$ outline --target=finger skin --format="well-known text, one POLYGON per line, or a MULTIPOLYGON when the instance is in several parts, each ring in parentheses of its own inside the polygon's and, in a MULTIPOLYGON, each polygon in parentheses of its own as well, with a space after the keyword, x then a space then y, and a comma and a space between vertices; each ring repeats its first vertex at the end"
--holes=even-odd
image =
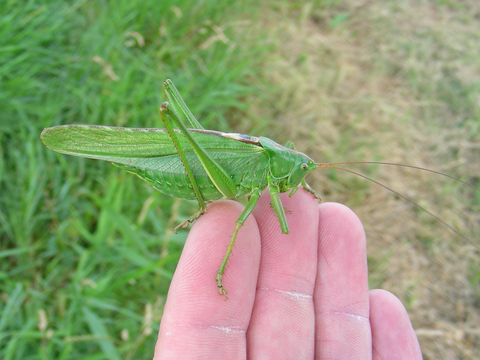
POLYGON ((318 208, 315 198, 300 188, 293 197, 281 193, 282 204, 289 210, 285 212, 290 231, 288 235, 282 234, 278 221, 270 204, 270 197, 268 193, 263 194, 254 212, 259 227, 262 240, 261 262, 255 304, 249 329, 247 335, 248 359, 312 359, 314 352, 314 341, 315 321, 313 303, 313 292, 316 274, 318 234, 318 208))
POLYGON ((233 253, 229 261, 223 278, 224 284, 228 291, 228 302, 218 292, 215 280, 215 276, 233 231, 235 224, 243 209, 242 205, 233 201, 218 201, 209 205, 206 213, 199 218, 191 229, 170 287, 161 323, 155 351, 154 359, 246 359, 246 334, 253 306, 260 256, 260 237, 255 219, 251 215, 239 232, 233 253))
POLYGON ((170 288, 161 325, 154 359, 177 359, 181 358, 204 359, 260 359, 264 358, 287 359, 332 359, 344 358, 367 359, 375 359, 422 359, 421 352, 407 313, 398 299, 386 291, 376 290, 368 292, 365 235, 359 219, 347 208, 340 204, 326 203, 318 207, 309 195, 300 190, 292 199, 282 194, 282 202, 292 213, 286 212, 291 234, 282 234, 267 194, 263 194, 254 212, 258 222, 251 215, 240 231, 233 254, 228 264, 224 279, 230 298, 226 303, 218 293, 214 279, 237 219, 243 208, 240 204, 230 201, 221 201, 210 204, 207 213, 197 220, 189 235, 170 288), (262 235, 262 260, 259 273, 260 251, 260 235, 262 235))
POLYGON ((414 330, 411 324, 408 314, 399 299, 389 292, 384 290, 372 290, 370 293, 370 316, 372 331, 373 360, 401 360, 405 359, 414 360, 422 360, 422 355, 421 350, 414 330))
POLYGON ((366 240, 362 224, 356 215, 349 209, 341 204, 331 203, 324 203, 319 206, 319 226, 318 271, 314 295, 316 322, 315 359, 371 359, 372 354, 369 315, 368 273, 366 257, 366 240))

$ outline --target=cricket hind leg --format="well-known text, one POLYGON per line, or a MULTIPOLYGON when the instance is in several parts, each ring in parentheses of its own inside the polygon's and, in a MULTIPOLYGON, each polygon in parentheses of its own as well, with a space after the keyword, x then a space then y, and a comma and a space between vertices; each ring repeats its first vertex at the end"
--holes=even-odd
MULTIPOLYGON (((174 233, 177 233, 177 230, 180 228, 186 229, 191 224, 201 216, 207 212, 207 208, 205 205, 205 208, 200 207, 199 211, 195 213, 191 216, 182 222, 173 229, 174 233)), ((209 204, 213 201, 206 201, 206 204, 209 204)), ((200 202, 199 205, 200 206, 201 206, 200 202)))
POLYGON ((206 212, 206 208, 204 209, 202 209, 191 216, 187 219, 183 221, 178 225, 174 228, 173 232, 176 234, 178 229, 181 228, 185 229, 197 219, 206 212))
POLYGON ((261 197, 262 190, 258 188, 252 191, 249 201, 247 205, 242 213, 236 222, 234 231, 228 244, 226 253, 217 272, 216 276, 216 280, 218 288, 219 294, 224 296, 226 301, 228 300, 227 293, 227 289, 223 286, 222 279, 227 264, 230 256, 234 247, 236 238, 240 229, 250 214, 251 214, 255 207, 259 198, 261 197))

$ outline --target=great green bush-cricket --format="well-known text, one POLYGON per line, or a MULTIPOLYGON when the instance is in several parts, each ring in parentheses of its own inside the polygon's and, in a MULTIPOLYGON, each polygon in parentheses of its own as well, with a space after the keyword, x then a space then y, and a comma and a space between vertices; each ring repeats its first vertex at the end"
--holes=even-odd
MULTIPOLYGON (((187 107, 171 80, 165 80, 164 89, 167 100, 161 105, 160 113, 165 129, 128 128, 90 125, 63 125, 44 129, 41 135, 42 142, 49 148, 59 153, 107 161, 140 177, 161 192, 174 197, 195 200, 199 203, 199 211, 176 227, 175 231, 180 227, 185 228, 206 211, 206 203, 223 198, 238 199, 245 196, 249 197, 247 205, 238 219, 225 255, 217 272, 216 279, 219 293, 227 298, 227 291, 222 282, 222 278, 229 258, 232 252, 238 232, 247 218, 252 213, 263 190, 267 188, 271 196, 273 209, 279 221, 282 233, 287 234, 289 230, 284 208, 278 193, 290 192, 289 196, 294 195, 300 185, 319 200, 318 196, 305 181, 305 176, 311 171, 321 167, 337 168, 335 164, 318 164, 306 155, 296 150, 290 141, 284 147, 265 137, 257 137, 234 133, 227 133, 204 129, 187 107), (186 123, 192 128, 187 129, 186 123)), ((413 167, 420 170, 424 170, 447 176, 430 170, 413 167)), ((386 165, 412 166, 397 164, 382 163, 386 165)), ((441 222, 451 229, 452 228, 437 218, 441 222)))

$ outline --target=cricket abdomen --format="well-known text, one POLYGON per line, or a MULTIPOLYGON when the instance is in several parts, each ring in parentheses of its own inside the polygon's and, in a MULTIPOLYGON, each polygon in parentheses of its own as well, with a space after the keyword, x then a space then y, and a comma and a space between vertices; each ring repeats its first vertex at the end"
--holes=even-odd
MULTIPOLYGON (((230 176, 236 187, 236 191, 235 198, 239 198, 250 194, 253 188, 265 188, 267 185, 267 179, 268 161, 258 161, 258 158, 248 158, 236 159, 231 156, 228 158, 226 153, 220 153, 213 156, 220 166, 222 166, 230 176)), ((183 169, 183 165, 179 161, 172 166, 168 170, 164 169, 160 171, 150 168, 141 168, 133 166, 127 166, 119 164, 114 164, 117 166, 139 176, 157 190, 167 195, 188 200, 195 200, 196 198, 192 185, 186 173, 183 169)), ((197 162, 193 161, 190 163, 195 180, 205 201, 214 201, 225 197, 214 185, 201 165, 197 162)))
MULTIPOLYGON (((135 174, 144 180, 157 190, 169 196, 190 200, 195 200, 196 198, 193 188, 186 174, 173 173, 167 172, 162 172, 154 170, 137 168, 129 168, 121 166, 125 169, 130 172, 135 174)), ((214 184, 210 180, 206 174, 203 176, 195 176, 195 179, 203 197, 205 201, 221 199, 223 196, 216 188, 214 184)))

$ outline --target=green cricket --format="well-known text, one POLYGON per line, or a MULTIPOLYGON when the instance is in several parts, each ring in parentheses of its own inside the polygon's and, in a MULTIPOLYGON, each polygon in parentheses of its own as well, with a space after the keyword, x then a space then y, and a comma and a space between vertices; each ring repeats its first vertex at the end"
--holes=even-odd
MULTIPOLYGON (((219 293, 227 298, 227 290, 222 282, 222 277, 233 249, 238 232, 248 217, 252 213, 263 190, 267 188, 271 196, 273 209, 279 221, 282 233, 288 234, 289 230, 284 208, 279 197, 280 193, 290 192, 289 196, 294 195, 300 185, 320 201, 319 195, 305 182, 305 176, 311 171, 321 167, 347 171, 363 177, 395 193, 426 212, 458 234, 458 232, 434 215, 400 194, 375 181, 355 172, 336 167, 336 165, 349 163, 322 164, 316 163, 308 156, 296 150, 292 142, 288 142, 284 147, 265 137, 257 137, 234 133, 227 133, 204 129, 187 107, 171 80, 165 80, 164 89, 167 100, 161 106, 160 113, 165 129, 128 128, 90 125, 64 125, 45 128, 41 134, 41 141, 49 148, 59 153, 107 161, 140 177, 157 190, 170 196, 198 201, 199 211, 177 226, 174 231, 180 227, 185 228, 205 212, 207 203, 219 199, 238 199, 248 195, 248 203, 238 219, 226 252, 215 278, 219 293)), ((376 163, 379 164, 403 166, 428 171, 445 176, 449 176, 435 171, 402 164, 376 163)))

